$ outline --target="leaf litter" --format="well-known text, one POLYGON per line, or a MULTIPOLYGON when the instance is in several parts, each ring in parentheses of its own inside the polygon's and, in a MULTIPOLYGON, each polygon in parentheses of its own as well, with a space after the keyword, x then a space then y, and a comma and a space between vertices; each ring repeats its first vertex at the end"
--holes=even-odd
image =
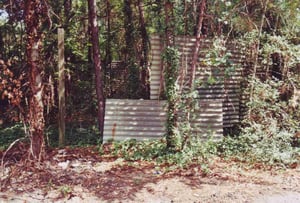
MULTIPOLYGON (((113 157, 108 154, 100 155, 96 147, 52 149, 47 150, 47 155, 42 163, 38 164, 26 159, 26 148, 21 144, 10 151, 4 158, 4 164, 1 168, 0 189, 0 202, 7 202, 93 202, 278 202, 300 202, 300 168, 283 170, 254 168, 247 169, 232 161, 227 161, 217 158, 209 163, 209 171, 203 171, 199 164, 193 164, 187 168, 168 171, 166 166, 158 166, 153 162, 139 161, 129 162, 119 157, 113 157)), ((4 152, 0 152, 1 158, 4 152)))

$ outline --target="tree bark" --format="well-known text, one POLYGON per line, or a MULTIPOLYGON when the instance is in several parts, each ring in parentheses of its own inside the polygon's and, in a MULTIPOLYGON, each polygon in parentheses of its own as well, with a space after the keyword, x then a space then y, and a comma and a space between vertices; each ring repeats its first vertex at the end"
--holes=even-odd
POLYGON ((125 37, 126 48, 125 59, 127 61, 136 59, 135 58, 135 54, 134 45, 135 45, 134 40, 134 30, 135 32, 133 21, 133 12, 131 7, 132 3, 132 0, 124 0, 123 11, 124 15, 124 19, 125 37), (132 59, 133 58, 135 59, 132 59))
POLYGON ((68 25, 71 17, 72 4, 72 0, 64 0, 63 4, 64 8, 64 16, 61 17, 64 18, 65 18, 65 23, 63 24, 68 25))
POLYGON ((0 27, 0 34, 1 32, 0 37, 0 59, 3 58, 4 58, 5 49, 4 44, 3 38, 4 38, 3 34, 1 33, 3 33, 2 29, 4 28, 0 27))
POLYGON ((144 5, 142 0, 138 0, 139 19, 140 27, 140 31, 142 39, 142 51, 140 65, 142 67, 141 74, 141 84, 143 88, 144 95, 144 99, 149 99, 150 97, 150 85, 148 82, 149 78, 148 69, 148 55, 149 49, 148 44, 149 40, 148 33, 147 33, 145 20, 144 13, 144 5))
POLYGON ((105 106, 105 101, 103 89, 102 69, 101 64, 100 54, 99 41, 99 33, 97 21, 97 9, 96 0, 88 0, 89 19, 90 23, 91 31, 90 35, 91 34, 93 62, 95 71, 95 81, 97 98, 98 116, 98 121, 100 136, 100 140, 102 143, 103 139, 104 122, 105 106))
POLYGON ((44 154, 44 128, 45 124, 44 117, 44 106, 42 97, 43 93, 42 68, 40 57, 40 48, 42 40, 42 37, 40 29, 41 23, 41 8, 42 6, 40 0, 25 0, 25 10, 24 8, 25 16, 25 22, 27 38, 26 54, 27 58, 27 67, 29 71, 30 96, 29 111, 28 120, 29 124, 30 146, 30 153, 28 157, 41 162, 44 154))
POLYGON ((140 95, 139 95, 138 91, 140 87, 139 74, 139 68, 137 64, 136 63, 137 60, 135 48, 136 43, 135 40, 135 29, 134 25, 133 12, 131 7, 132 3, 132 0, 124 0, 123 9, 124 17, 125 39, 126 49, 125 58, 126 68, 128 69, 127 86, 128 95, 130 99, 135 99, 139 98, 140 95))
POLYGON ((111 85, 112 72, 111 68, 112 64, 112 51, 111 47, 112 47, 111 41, 112 43, 111 26, 111 12, 112 8, 110 2, 110 0, 106 0, 106 14, 107 32, 106 40, 105 63, 105 67, 104 72, 105 76, 104 78, 105 86, 108 87, 108 91, 106 95, 111 95, 112 88, 111 85))
POLYGON ((206 7, 206 0, 202 0, 200 4, 199 5, 199 17, 198 22, 196 36, 196 40, 193 55, 191 66, 191 71, 189 85, 191 90, 195 89, 194 88, 194 83, 196 70, 196 66, 198 61, 198 55, 200 47, 201 39, 201 33, 204 16, 204 12, 206 7))

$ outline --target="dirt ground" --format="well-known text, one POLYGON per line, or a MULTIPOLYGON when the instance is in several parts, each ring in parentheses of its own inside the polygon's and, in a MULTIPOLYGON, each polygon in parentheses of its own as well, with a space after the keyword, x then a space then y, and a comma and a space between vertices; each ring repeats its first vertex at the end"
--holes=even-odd
POLYGON ((209 170, 204 171, 200 166, 194 165, 186 169, 167 172, 165 167, 158 167, 148 162, 126 162, 122 159, 103 158, 93 151, 84 149, 62 149, 51 152, 49 158, 39 167, 31 167, 30 163, 8 165, 1 168, 0 202, 76 202, 146 202, 151 203, 214 202, 249 202, 260 203, 264 202, 273 203, 292 203, 300 202, 300 170, 299 166, 293 169, 282 170, 270 169, 248 169, 240 164, 215 158, 208 166, 209 170))

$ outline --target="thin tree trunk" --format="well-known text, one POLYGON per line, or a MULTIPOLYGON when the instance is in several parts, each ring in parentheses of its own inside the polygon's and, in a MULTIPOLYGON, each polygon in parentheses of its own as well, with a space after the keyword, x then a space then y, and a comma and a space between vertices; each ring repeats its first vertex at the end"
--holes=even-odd
POLYGON ((138 0, 139 20, 140 24, 140 28, 142 40, 142 55, 140 63, 141 67, 142 65, 141 78, 141 82, 143 87, 143 91, 145 95, 144 98, 145 99, 149 99, 150 95, 150 84, 148 83, 149 75, 147 71, 148 67, 148 55, 149 49, 148 44, 149 40, 148 33, 147 33, 145 20, 144 13, 144 8, 143 10, 144 5, 142 0, 138 0))
MULTIPOLYGON (((256 77, 257 70, 258 64, 259 52, 261 41, 260 37, 261 38, 264 22, 265 22, 266 12, 269 0, 264 1, 266 2, 262 2, 263 6, 263 12, 261 18, 260 26, 258 32, 258 36, 255 53, 255 59, 253 68, 252 79, 253 81, 256 77)), ((253 101, 254 84, 252 80, 252 82, 250 88, 250 96, 249 100, 252 101, 253 101)), ((248 117, 251 117, 251 114, 252 110, 253 109, 249 108, 248 115, 248 117)))
POLYGON ((45 124, 44 117, 44 106, 42 97, 43 93, 43 83, 41 74, 42 70, 40 56, 40 47, 42 42, 42 38, 40 29, 41 21, 41 17, 38 12, 41 6, 41 2, 38 0, 33 1, 29 0, 25 0, 25 22, 27 38, 26 54, 27 58, 27 65, 29 72, 30 96, 29 111, 28 120, 29 124, 30 144, 30 158, 38 161, 42 160, 44 153, 44 128, 45 124))
POLYGON ((97 98, 98 114, 98 121, 100 136, 100 140, 102 143, 103 139, 104 122, 105 106, 105 100, 103 90, 103 86, 102 71, 100 55, 99 42, 99 34, 97 20, 97 9, 96 0, 88 0, 89 15, 89 19, 91 27, 91 37, 93 53, 93 62, 95 70, 95 81, 97 98))
POLYGON ((0 58, 4 58, 5 56, 4 57, 5 50, 3 38, 4 38, 3 33, 5 32, 2 31, 3 27, 0 27, 0 34, 1 32, 0 37, 0 58))
POLYGON ((134 36, 135 31, 133 15, 133 12, 131 7, 132 3, 132 0, 124 0, 123 8, 124 18, 125 37, 126 49, 125 57, 126 67, 128 70, 128 76, 127 87, 130 100, 131 99, 139 98, 138 91, 140 86, 139 75, 139 70, 137 64, 136 66, 136 61, 135 42, 135 34, 134 36))
POLYGON ((70 20, 71 14, 72 4, 72 0, 64 0, 64 16, 61 17, 65 19, 65 23, 63 24, 68 25, 70 20))
POLYGON ((172 26, 173 24, 172 20, 173 16, 173 6, 172 2, 169 1, 171 0, 166 0, 164 5, 165 17, 165 24, 166 28, 165 29, 166 47, 173 46, 174 44, 174 34, 172 26))
POLYGON ((125 58, 126 61, 131 60, 132 56, 133 57, 135 58, 134 43, 134 31, 133 12, 131 7, 132 1, 133 0, 124 0, 123 10, 124 14, 124 20, 125 36, 125 40, 127 52, 125 58))
MULTIPOLYGON (((261 18, 260 26, 258 32, 259 32, 258 35, 258 39, 256 48, 255 52, 256 50, 255 60, 253 70, 252 78, 254 79, 256 76, 257 69, 258 63, 259 54, 260 44, 260 40, 262 33, 262 31, 265 19, 266 11, 269 0, 267 0, 263 3, 263 12, 261 18)), ((252 91, 251 89, 251 93, 252 95, 252 91)))
POLYGON ((58 106, 59 110, 58 114, 59 134, 59 146, 63 146, 65 142, 65 111, 66 113, 65 104, 65 69, 64 62, 65 64, 64 53, 64 29, 62 28, 58 28, 58 83, 59 81, 58 88, 58 94, 59 104, 58 106))
POLYGON ((204 16, 204 12, 206 7, 206 0, 202 0, 200 4, 199 5, 199 16, 197 29, 196 36, 196 40, 193 55, 191 66, 191 71, 189 85, 191 90, 195 89, 194 88, 194 84, 196 69, 197 64, 198 60, 198 55, 200 47, 201 39, 201 33, 204 16))
MULTIPOLYGON (((175 129, 177 126, 176 103, 176 96, 174 95, 170 95, 169 91, 174 92, 172 93, 176 95, 175 84, 169 84, 173 82, 169 79, 176 76, 173 75, 169 73, 174 72, 173 68, 177 68, 172 66, 173 62, 175 61, 170 61, 171 56, 170 54, 165 62, 165 71, 164 69, 165 75, 164 73, 166 84, 166 94, 168 102, 167 111, 167 127, 166 140, 167 148, 172 151, 174 151, 176 147, 176 136, 175 129)), ((166 25, 165 34, 165 39, 166 45, 165 52, 172 47, 174 47, 174 27, 171 25, 174 25, 173 20, 173 4, 170 0, 166 0, 164 3, 165 19, 165 27, 166 25)))
POLYGON ((106 46, 105 65, 105 69, 104 74, 105 72, 105 86, 108 87, 108 96, 109 94, 110 96, 112 87, 111 86, 111 72, 112 54, 111 43, 112 39, 111 32, 111 7, 110 0, 106 0, 106 9, 107 27, 107 38, 106 46))

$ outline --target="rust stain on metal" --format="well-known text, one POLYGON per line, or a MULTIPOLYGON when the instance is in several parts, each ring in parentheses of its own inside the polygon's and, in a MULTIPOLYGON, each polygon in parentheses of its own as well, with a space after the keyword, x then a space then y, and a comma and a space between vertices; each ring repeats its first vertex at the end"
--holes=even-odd
POLYGON ((116 131, 117 124, 115 123, 114 122, 112 129, 112 140, 114 140, 116 131))

